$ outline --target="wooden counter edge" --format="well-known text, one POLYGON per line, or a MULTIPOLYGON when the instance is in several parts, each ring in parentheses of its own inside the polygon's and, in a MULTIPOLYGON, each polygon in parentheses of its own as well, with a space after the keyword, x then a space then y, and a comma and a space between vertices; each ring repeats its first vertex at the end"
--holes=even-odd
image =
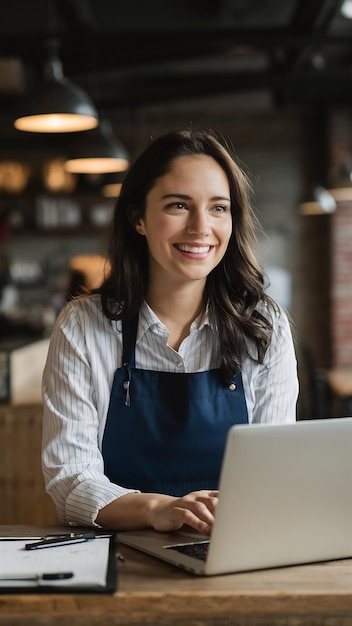
POLYGON ((43 624, 42 619, 44 615, 48 626, 73 626, 80 624, 99 625, 103 618, 108 619, 110 625, 122 626, 144 624, 162 624, 166 626, 174 626, 183 622, 189 626, 196 624, 213 625, 220 624, 225 626, 238 623, 242 624, 299 625, 315 624, 340 626, 352 622, 352 594, 342 593, 310 592, 306 594, 290 594, 273 592, 257 592, 242 594, 230 592, 195 592, 161 593, 157 592, 133 593, 117 592, 111 595, 89 594, 40 594, 0 594, 0 624, 43 624), (350 622, 346 621, 346 616, 350 616, 350 622))

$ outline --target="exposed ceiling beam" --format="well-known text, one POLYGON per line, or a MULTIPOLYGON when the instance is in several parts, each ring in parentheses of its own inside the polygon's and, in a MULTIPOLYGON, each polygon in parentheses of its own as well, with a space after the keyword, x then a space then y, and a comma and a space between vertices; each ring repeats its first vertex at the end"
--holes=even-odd
POLYGON ((296 9, 290 24, 289 29, 292 34, 299 33, 301 37, 306 37, 306 42, 299 47, 291 48, 287 53, 285 62, 283 66, 287 71, 291 71, 299 65, 300 61, 312 53, 312 50, 325 44, 329 38, 326 35, 331 25, 332 21, 340 9, 341 4, 341 0, 297 0, 296 9))
MULTIPOLYGON (((303 105, 309 102, 330 102, 334 104, 341 102, 347 106, 352 102, 352 91, 350 87, 352 80, 352 71, 340 70, 342 71, 297 71, 290 74, 281 71, 273 72, 265 72, 259 71, 232 73, 228 72, 215 72, 181 74, 173 73, 143 76, 143 74, 130 77, 126 76, 109 87, 103 88, 94 100, 98 108, 106 113, 119 109, 139 108, 145 105, 181 102, 193 99, 217 96, 219 97, 244 92, 256 91, 283 92, 289 94, 290 100, 303 105)), ((15 107, 18 97, 3 97, 0 101, 0 110, 4 113, 10 109, 15 107)))

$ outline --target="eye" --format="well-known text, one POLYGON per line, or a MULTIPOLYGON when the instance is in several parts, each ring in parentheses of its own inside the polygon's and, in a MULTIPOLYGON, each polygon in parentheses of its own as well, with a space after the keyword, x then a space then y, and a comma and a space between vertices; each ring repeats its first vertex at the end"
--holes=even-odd
POLYGON ((214 212, 219 213, 224 213, 228 211, 229 209, 229 207, 224 205, 215 205, 213 208, 214 212))
POLYGON ((185 203, 181 202, 174 202, 167 205, 167 208, 172 209, 178 210, 182 210, 187 208, 185 203))

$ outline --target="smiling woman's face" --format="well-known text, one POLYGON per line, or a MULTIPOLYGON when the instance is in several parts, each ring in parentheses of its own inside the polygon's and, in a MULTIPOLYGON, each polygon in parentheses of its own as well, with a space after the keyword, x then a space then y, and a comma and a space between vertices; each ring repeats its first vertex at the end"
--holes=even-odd
POLYGON ((167 173, 156 180, 155 184, 147 195, 145 215, 136 224, 137 232, 146 237, 149 253, 149 275, 151 281, 181 282, 198 280, 206 281, 206 277, 218 264, 225 254, 232 231, 232 221, 229 183, 225 172, 213 158, 205 155, 194 155, 175 158, 167 173))

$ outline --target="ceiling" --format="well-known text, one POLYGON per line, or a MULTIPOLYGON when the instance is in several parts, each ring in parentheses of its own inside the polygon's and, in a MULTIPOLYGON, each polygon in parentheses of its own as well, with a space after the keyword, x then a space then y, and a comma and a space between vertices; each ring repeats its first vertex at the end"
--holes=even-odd
POLYGON ((172 3, 164 0, 44 0, 7 0, 2 3, 0 26, 0 139, 13 141, 15 136, 12 126, 13 113, 20 97, 41 78, 49 40, 55 38, 60 42, 59 52, 65 76, 88 92, 100 111, 108 115, 122 109, 135 110, 150 105, 245 92, 263 90, 270 94, 273 106, 288 106, 292 104, 350 104, 352 100, 352 21, 340 15, 342 0, 178 0, 172 3))

